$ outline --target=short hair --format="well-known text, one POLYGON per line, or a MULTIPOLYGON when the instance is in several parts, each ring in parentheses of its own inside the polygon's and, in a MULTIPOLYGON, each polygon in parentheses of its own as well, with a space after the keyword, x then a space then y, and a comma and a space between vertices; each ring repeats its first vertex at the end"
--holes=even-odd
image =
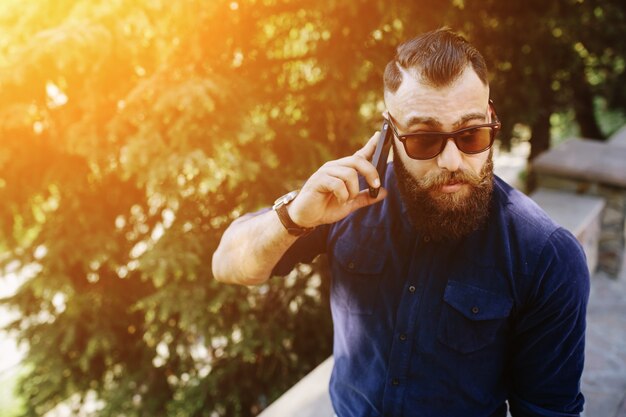
POLYGON ((416 76, 421 76, 421 81, 434 87, 444 87, 449 85, 459 77, 468 65, 470 64, 483 84, 488 85, 487 74, 487 67, 483 56, 462 36, 454 32, 450 28, 444 27, 434 31, 428 32, 406 41, 397 47, 396 54, 393 60, 388 63, 384 72, 384 85, 385 91, 395 93, 402 83, 403 77, 400 69, 416 71, 416 76))

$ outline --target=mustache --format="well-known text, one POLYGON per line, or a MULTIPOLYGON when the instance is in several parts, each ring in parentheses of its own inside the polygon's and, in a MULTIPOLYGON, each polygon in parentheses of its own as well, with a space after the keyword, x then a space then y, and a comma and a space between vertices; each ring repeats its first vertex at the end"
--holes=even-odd
POLYGON ((454 171, 441 170, 441 171, 430 173, 418 181, 420 187, 427 189, 431 189, 441 187, 449 184, 460 183, 465 183, 474 186, 482 186, 486 181, 486 176, 484 172, 479 175, 471 171, 464 170, 454 171))

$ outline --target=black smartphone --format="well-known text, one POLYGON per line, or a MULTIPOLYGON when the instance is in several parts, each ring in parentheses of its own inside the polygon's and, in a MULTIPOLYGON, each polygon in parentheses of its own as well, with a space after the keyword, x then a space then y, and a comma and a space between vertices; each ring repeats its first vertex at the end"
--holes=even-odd
MULTIPOLYGON (((378 143, 377 143, 374 155, 372 159, 372 163, 377 169, 379 176, 381 185, 384 184, 388 155, 391 147, 393 134, 389 123, 386 119, 382 125, 381 132, 378 143)), ((369 193, 372 198, 377 198, 380 188, 376 188, 369 186, 369 193)))

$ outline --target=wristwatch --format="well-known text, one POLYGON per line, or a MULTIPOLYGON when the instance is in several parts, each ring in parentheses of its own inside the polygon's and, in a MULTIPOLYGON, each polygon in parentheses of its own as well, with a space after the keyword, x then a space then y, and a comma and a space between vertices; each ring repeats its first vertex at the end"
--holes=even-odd
POLYGON ((281 222, 286 229, 288 233, 294 236, 303 236, 314 230, 314 228, 307 228, 297 225, 290 217, 286 206, 291 203, 295 199, 298 194, 299 190, 294 190, 280 197, 274 202, 273 209, 277 214, 281 222))

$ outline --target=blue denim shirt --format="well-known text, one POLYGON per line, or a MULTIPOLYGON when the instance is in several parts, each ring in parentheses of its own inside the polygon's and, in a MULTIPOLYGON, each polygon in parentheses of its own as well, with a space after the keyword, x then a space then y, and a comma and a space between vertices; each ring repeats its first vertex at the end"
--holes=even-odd
POLYGON ((332 270, 331 307, 334 323, 334 365, 329 391, 338 417, 392 416, 469 417, 505 416, 508 402, 512 416, 578 416, 585 402, 579 388, 584 358, 585 314, 589 291, 589 274, 581 247, 570 233, 554 224, 534 202, 496 177, 488 221, 485 226, 458 242, 437 242, 415 232, 408 221, 396 184, 393 169, 390 164, 385 185, 389 193, 383 202, 357 211, 337 223, 317 228, 311 235, 298 239, 273 270, 277 274, 287 274, 298 262, 308 262, 321 253, 327 253, 332 270))

